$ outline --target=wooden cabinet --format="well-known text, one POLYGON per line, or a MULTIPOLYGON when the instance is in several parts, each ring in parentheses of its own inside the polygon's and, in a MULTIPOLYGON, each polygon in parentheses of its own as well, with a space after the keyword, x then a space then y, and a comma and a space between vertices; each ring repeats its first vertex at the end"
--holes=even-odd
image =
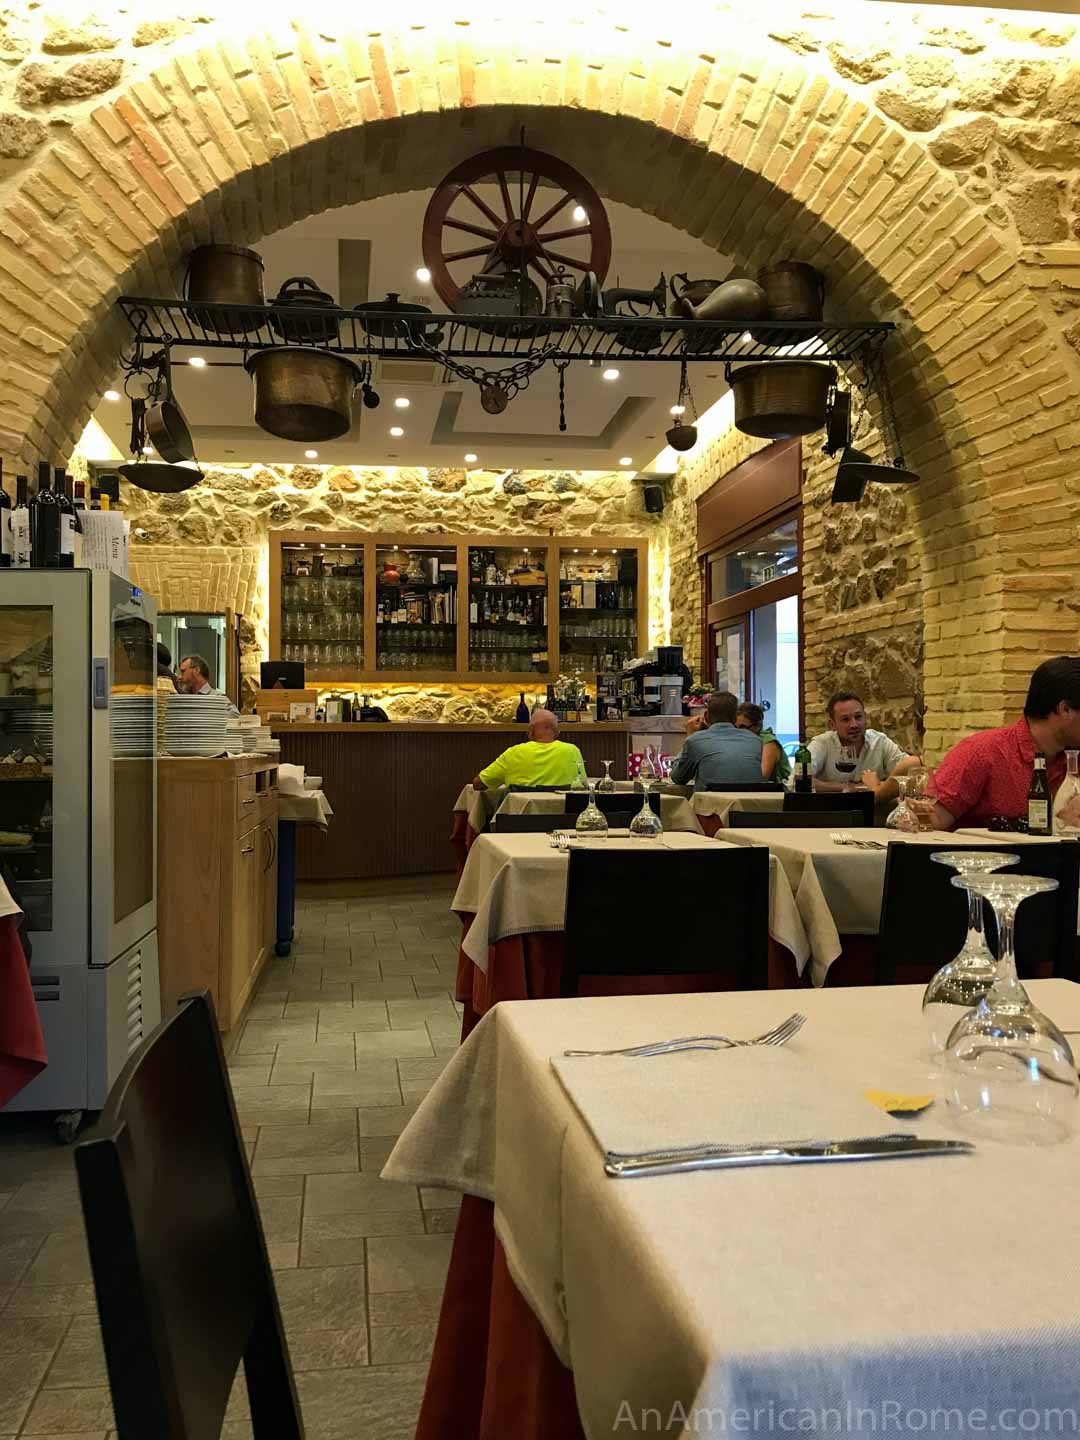
POLYGON ((240 1017, 274 943, 277 881, 277 811, 276 762, 256 756, 217 760, 159 760, 158 856, 159 954, 163 1016, 171 1012, 182 993, 201 987, 211 991, 221 1030, 231 1029, 240 1017))

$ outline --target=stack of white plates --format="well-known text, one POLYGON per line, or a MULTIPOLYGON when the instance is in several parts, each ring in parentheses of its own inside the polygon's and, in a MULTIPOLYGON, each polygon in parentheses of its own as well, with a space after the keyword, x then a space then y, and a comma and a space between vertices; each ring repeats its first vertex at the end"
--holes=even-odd
POLYGON ((257 732, 261 729, 257 716, 240 716, 228 719, 226 726, 226 735, 229 752, 234 754, 247 753, 254 753, 256 749, 257 732))
POLYGON ((53 713, 51 709, 24 708, 10 711, 11 731, 15 734, 28 737, 33 741, 36 749, 51 758, 53 751, 53 713))
POLYGON ((280 742, 274 739, 270 727, 261 725, 254 731, 255 737, 255 749, 257 753, 268 754, 274 754, 280 752, 280 742))
POLYGON ((227 749, 226 723, 229 701, 225 695, 175 695, 163 695, 160 702, 163 710, 162 744, 164 752, 173 756, 194 756, 211 757, 222 755, 227 749))
POLYGON ((129 758, 152 756, 155 750, 155 696, 149 691, 145 694, 113 694, 109 699, 110 742, 114 758, 129 758))

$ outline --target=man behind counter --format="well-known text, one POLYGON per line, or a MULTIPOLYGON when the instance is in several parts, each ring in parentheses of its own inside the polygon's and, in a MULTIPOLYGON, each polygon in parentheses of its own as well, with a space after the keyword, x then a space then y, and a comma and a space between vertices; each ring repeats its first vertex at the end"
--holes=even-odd
POLYGON ((473 788, 480 790, 502 786, 546 786, 571 785, 578 774, 585 775, 583 756, 577 746, 558 740, 559 722, 554 713, 540 708, 532 715, 528 729, 529 741, 508 748, 472 780, 473 788))

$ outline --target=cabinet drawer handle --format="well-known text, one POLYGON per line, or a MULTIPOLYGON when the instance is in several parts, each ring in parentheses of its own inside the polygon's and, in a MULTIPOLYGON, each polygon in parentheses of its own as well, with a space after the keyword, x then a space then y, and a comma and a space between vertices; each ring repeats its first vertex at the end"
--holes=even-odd
POLYGON ((245 854, 254 853, 255 847, 253 846, 244 847, 241 851, 241 854, 245 854))
POLYGON ((251 797, 243 800, 242 803, 244 806, 248 806, 253 805, 257 802, 255 797, 251 797))

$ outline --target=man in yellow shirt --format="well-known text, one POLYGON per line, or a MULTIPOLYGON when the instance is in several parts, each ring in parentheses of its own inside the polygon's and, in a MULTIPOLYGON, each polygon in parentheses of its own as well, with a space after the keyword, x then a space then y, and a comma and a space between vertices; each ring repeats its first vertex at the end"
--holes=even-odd
POLYGON ((577 746, 558 740, 559 721, 553 712, 541 708, 533 714, 528 729, 529 741, 508 748, 472 780, 473 788, 480 790, 502 786, 570 786, 578 774, 585 775, 583 758, 577 746))

